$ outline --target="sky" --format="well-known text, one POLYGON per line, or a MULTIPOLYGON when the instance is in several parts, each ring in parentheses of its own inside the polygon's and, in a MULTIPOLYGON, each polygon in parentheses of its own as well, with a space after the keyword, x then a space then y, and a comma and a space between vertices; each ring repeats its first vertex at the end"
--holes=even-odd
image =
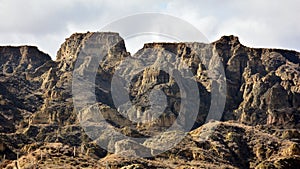
MULTIPOLYGON (((249 0, 245 1, 237 0, 157 0, 128 0, 124 1, 116 0, 53 0, 49 1, 37 0, 0 0, 0 45, 34 45, 55 59, 56 53, 60 46, 72 33, 77 32, 98 31, 106 25, 123 17, 137 14, 150 12, 167 14, 185 20, 200 30, 210 42, 217 40, 224 35, 234 35, 239 37, 241 43, 247 46, 252 47, 282 48, 300 51, 300 1, 294 0, 249 0)), ((169 41, 165 37, 153 36, 144 36, 126 40, 126 48, 133 54, 144 42, 157 41, 169 41)))

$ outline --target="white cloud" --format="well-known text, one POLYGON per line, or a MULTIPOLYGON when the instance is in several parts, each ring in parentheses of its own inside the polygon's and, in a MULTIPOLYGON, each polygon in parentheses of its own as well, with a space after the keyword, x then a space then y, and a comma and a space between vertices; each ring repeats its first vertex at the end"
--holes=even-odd
MULTIPOLYGON (((56 53, 64 39, 69 36, 74 32, 97 31, 108 23, 121 17, 138 13, 149 12, 160 12, 178 17, 185 20, 198 28, 211 41, 216 40, 223 35, 234 34, 239 36, 241 41, 246 45, 256 47, 276 47, 300 50, 299 44, 300 42, 300 13, 298 9, 300 3, 296 0, 288 0, 284 1, 274 0, 253 0, 249 1, 231 0, 224 1, 214 0, 207 1, 197 0, 188 1, 178 0, 167 0, 158 2, 147 0, 116 1, 108 0, 65 0, 61 1, 57 0, 48 1, 32 0, 23 1, 21 0, 0 0, 0 45, 15 45, 28 44, 40 46, 39 48, 55 57, 56 53)), ((148 41, 153 39, 142 37, 139 41, 148 41)), ((138 40, 132 40, 136 45, 138 40)))

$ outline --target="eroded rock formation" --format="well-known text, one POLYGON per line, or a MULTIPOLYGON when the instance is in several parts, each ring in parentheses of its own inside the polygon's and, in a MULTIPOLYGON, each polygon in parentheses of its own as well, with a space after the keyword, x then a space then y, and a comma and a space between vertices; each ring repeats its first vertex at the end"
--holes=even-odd
POLYGON ((14 167, 18 156, 18 165, 24 168, 40 167, 55 167, 64 165, 70 168, 74 167, 159 168, 194 167, 198 168, 202 167, 215 168, 221 165, 228 168, 296 168, 300 163, 300 136, 299 132, 300 108, 300 53, 287 50, 250 48, 241 44, 236 36, 224 36, 219 40, 210 44, 194 42, 184 43, 149 43, 132 56, 126 50, 124 40, 116 33, 75 33, 62 44, 55 61, 35 47, 28 46, 12 47, 0 47, 0 155, 4 159, 0 167, 14 167), (184 131, 188 134, 174 148, 151 158, 123 157, 116 154, 111 154, 98 145, 97 141, 107 141, 106 137, 111 137, 111 141, 104 143, 117 153, 133 153, 134 157, 138 151, 128 152, 128 149, 143 150, 137 153, 155 154, 160 148, 152 143, 163 142, 163 138, 172 137, 176 139, 180 135, 167 132, 163 135, 141 143, 105 132, 94 141, 84 132, 81 122, 87 122, 100 130, 104 127, 98 120, 94 110, 101 110, 103 118, 125 136, 134 137, 149 137, 166 130, 175 123, 180 126, 189 123, 191 119, 197 119, 190 125, 192 131, 184 131), (218 116, 209 115, 211 106, 220 106, 226 98, 222 112, 215 112, 218 116), (213 89, 219 92, 217 101, 211 102, 213 89), (90 93, 83 90, 74 91, 75 86, 84 88, 91 87, 90 93), (78 75, 84 83, 74 83, 74 75, 78 75), (202 98, 199 103, 193 102, 193 94, 202 98), (176 120, 182 110, 187 115, 182 119, 176 120), (196 108, 198 114, 194 117, 188 116, 196 108), (129 98, 119 97, 125 91, 129 98), (103 58, 96 63, 99 52, 103 58), (187 103, 192 103, 191 106, 180 108, 187 103), (190 87, 194 81, 197 90, 190 87), (205 122, 214 117, 217 121, 205 122), (96 51, 100 45, 103 51, 96 51), (188 86, 185 91, 181 84, 188 86), (175 77, 183 77, 181 82, 175 77), (94 99, 95 104, 89 104, 94 99), (160 100, 156 97, 163 95, 160 100), (98 67, 93 69, 93 65, 98 67))

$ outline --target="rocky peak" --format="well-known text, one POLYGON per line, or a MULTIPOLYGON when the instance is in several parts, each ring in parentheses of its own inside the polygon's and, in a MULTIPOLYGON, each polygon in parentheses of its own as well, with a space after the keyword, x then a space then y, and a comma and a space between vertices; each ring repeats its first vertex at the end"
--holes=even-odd
POLYGON ((92 34, 93 33, 75 33, 70 36, 70 37, 65 39, 65 41, 61 46, 57 53, 56 60, 57 61, 73 59, 77 51, 81 44, 84 39, 92 34))
MULTIPOLYGON (((5 154, 8 159, 2 164, 13 163, 12 159, 16 159, 17 153, 21 151, 19 165, 27 165, 38 156, 43 156, 37 161, 42 169, 47 157, 63 157, 60 159, 77 159, 86 155, 90 162, 102 158, 101 162, 118 163, 116 168, 120 168, 124 164, 124 158, 116 162, 109 162, 110 155, 102 159, 108 153, 96 145, 86 136, 78 122, 73 100, 72 85, 73 71, 78 73, 84 77, 96 73, 95 81, 89 81, 85 84, 92 84, 92 92, 79 91, 83 99, 96 95, 96 105, 82 105, 80 113, 86 117, 88 123, 97 120, 90 116, 94 108, 100 109, 105 119, 111 123, 117 130, 128 136, 136 137, 154 135, 172 125, 177 117, 182 102, 180 88, 172 74, 148 67, 142 70, 134 68, 142 64, 153 65, 166 61, 168 67, 182 70, 184 64, 191 69, 196 81, 201 101, 196 122, 193 127, 197 129, 191 133, 176 147, 165 153, 147 160, 144 166, 153 167, 146 165, 153 162, 162 164, 161 168, 167 168, 160 162, 176 159, 171 168, 175 168, 189 163, 196 168, 202 168, 197 164, 212 163, 219 166, 225 164, 234 168, 254 168, 259 165, 264 166, 273 162, 284 165, 289 162, 300 162, 299 156, 300 82, 300 54, 294 51, 274 49, 260 49, 243 46, 235 36, 224 36, 218 41, 208 44, 195 42, 183 43, 148 43, 132 57, 126 50, 124 41, 118 33, 104 32, 89 32, 85 33, 76 33, 67 38, 57 53, 57 61, 52 61, 48 55, 31 46, 13 47, 0 47, 0 64, 1 68, 0 85, 0 157, 5 154), (222 93, 227 99, 222 121, 233 120, 230 122, 224 122, 212 121, 204 125, 211 103, 211 82, 206 65, 214 66, 214 58, 210 56, 220 56, 226 76, 226 86, 227 93, 222 93), (126 91, 130 98, 131 105, 125 100, 120 101, 121 106, 117 107, 113 102, 111 85, 115 71, 120 71, 118 75, 127 75, 131 77, 127 79, 117 78, 118 87, 117 94, 121 93, 125 83, 130 83, 130 89, 126 91), (164 98, 154 103, 149 102, 153 89, 166 95, 167 104, 161 115, 156 113, 161 109, 152 109, 152 105, 163 103, 164 98), (98 55, 100 47, 104 55, 98 66, 98 70, 86 69, 93 61, 93 57, 98 55), (121 63, 126 57, 135 58, 146 58, 146 62, 135 62, 131 65, 121 63), (129 121, 131 117, 139 119, 145 119, 146 123, 142 124, 136 124, 129 121), (19 76, 23 71, 27 76, 19 76), (280 161, 274 160, 280 156, 280 161), (82 153, 77 157, 78 152, 82 153)), ((122 152, 124 148, 132 140, 121 140, 116 143, 112 141, 118 138, 107 132, 99 138, 112 138, 108 144, 122 152)), ((153 142, 144 142, 142 146, 136 143, 137 148, 142 149, 153 142)), ((221 83, 223 78, 216 78, 212 83, 221 83)), ((62 165, 68 161, 58 161, 57 165, 62 165)), ((177 136, 165 134, 164 138, 177 136)), ((185 111, 190 112, 191 105, 185 111)), ((103 128, 100 122, 99 131, 103 128)), ((139 159, 135 162, 144 160, 139 159)))
POLYGON ((69 38, 66 38, 66 40, 61 46, 57 53, 56 61, 59 62, 59 67, 62 69, 68 70, 72 70, 74 63, 77 59, 78 53, 82 48, 88 45, 93 48, 98 49, 96 48, 100 48, 101 44, 103 46, 111 47, 107 50, 125 49, 125 45, 124 40, 120 37, 118 33, 110 32, 88 32, 86 33, 76 33, 72 34, 69 38), (111 46, 108 44, 112 42, 118 42, 115 46, 111 46))
POLYGON ((223 36, 218 40, 215 42, 217 43, 232 44, 240 44, 239 38, 238 37, 233 35, 228 35, 230 36, 223 36))
POLYGON ((9 74, 19 72, 31 72, 35 70, 38 67, 42 65, 48 61, 52 59, 49 55, 42 52, 36 47, 34 46, 1 46, 0 49, 0 66, 1 72, 9 74))
POLYGON ((73 60, 77 58, 76 55, 83 46, 83 45, 88 45, 83 43, 87 41, 87 40, 92 41, 96 42, 95 43, 102 41, 102 44, 106 43, 109 41, 113 41, 113 39, 116 39, 123 42, 122 44, 125 46, 124 43, 123 39, 120 37, 118 33, 112 32, 89 32, 85 33, 75 33, 70 36, 70 37, 65 39, 65 41, 61 46, 57 53, 56 61, 68 60, 72 59, 73 60))

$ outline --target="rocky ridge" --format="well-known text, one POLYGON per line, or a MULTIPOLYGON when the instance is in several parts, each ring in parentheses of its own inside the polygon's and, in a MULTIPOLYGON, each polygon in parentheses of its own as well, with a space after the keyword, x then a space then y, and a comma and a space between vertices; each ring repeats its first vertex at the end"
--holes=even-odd
MULTIPOLYGON (((10 168, 18 165, 22 168, 39 168, 64 166, 68 168, 90 168, 94 167, 129 168, 215 168, 219 166, 230 168, 295 168, 300 162, 299 128, 300 94, 300 53, 293 51, 277 49, 264 49, 250 48, 241 44, 236 36, 224 36, 219 40, 210 44, 196 43, 148 43, 132 57, 126 50, 125 41, 116 33, 89 33, 75 33, 64 42, 58 52, 56 61, 52 61, 48 55, 31 46, 9 47, 0 47, 0 106, 1 133, 0 142, 0 154, 3 160, 2 167, 10 168), (81 113, 89 115, 94 107, 100 109, 105 119, 115 126, 117 131, 131 137, 147 137, 152 136, 170 127, 175 121, 180 110, 181 98, 181 90, 174 77, 164 71, 156 70, 154 66, 164 61, 171 64, 167 66, 181 70, 186 64, 196 80, 201 100, 197 117, 192 129, 182 141, 172 149, 151 158, 124 157, 105 151, 86 135, 78 119, 76 108, 80 108, 81 113), (96 72, 94 85, 97 104, 87 105, 82 103, 74 109, 74 102, 72 94, 72 86, 73 70, 83 76, 90 76, 93 70, 88 69, 93 62, 93 58, 80 53, 91 39, 101 45, 108 46, 103 52, 105 54, 96 72), (220 122, 210 122, 205 124, 211 104, 212 81, 210 69, 214 69, 216 64, 215 56, 220 57, 226 79, 220 74, 214 74, 214 83, 218 86, 226 82, 226 93, 220 97, 226 97, 225 107, 220 122), (120 106, 116 107, 111 89, 111 84, 115 74, 120 75, 117 81, 121 84, 130 83, 129 95, 135 110, 126 108, 129 102, 121 101, 120 106), (166 106, 162 115, 157 115, 155 111, 151 111, 149 100, 152 90, 161 90, 167 97, 166 106), (146 62, 135 62, 132 66, 125 65, 127 59, 144 58, 146 62), (143 119, 144 123, 136 123, 129 120, 134 118, 143 119), (139 72, 138 66, 148 66, 149 62, 154 64, 139 72)), ((127 144, 128 140, 123 141, 116 137, 116 141, 109 143, 115 152, 124 153, 122 148, 127 144)), ((138 150, 151 143, 151 142, 141 144, 137 143, 138 150)), ((79 97, 88 97, 90 93, 79 93, 79 97)), ((103 137, 112 137, 109 133, 104 133, 103 137)), ((156 151, 155 147, 148 152, 156 151)), ((85 116, 86 121, 92 120, 85 116)), ((193 111, 187 108, 186 112, 193 111)), ((155 142, 161 140, 151 140, 155 142)))

